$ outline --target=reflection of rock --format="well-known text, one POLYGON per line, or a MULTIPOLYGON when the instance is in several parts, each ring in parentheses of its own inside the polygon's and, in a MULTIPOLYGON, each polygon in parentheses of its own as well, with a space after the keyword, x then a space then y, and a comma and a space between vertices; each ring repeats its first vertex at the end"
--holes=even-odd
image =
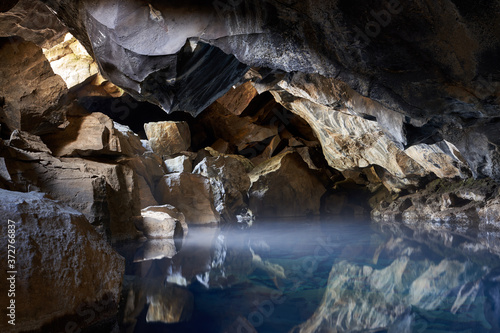
POLYGON ((245 318, 241 316, 239 316, 228 328, 224 330, 224 333, 244 332, 247 333, 258 333, 254 326, 245 318))
POLYGON ((156 153, 161 156, 168 156, 188 150, 191 144, 191 135, 188 124, 184 122, 179 122, 166 121, 162 122, 145 123, 144 127, 145 131, 152 149, 156 153))
POLYGON ((284 217, 314 215, 318 215, 320 210, 320 200, 325 191, 323 184, 297 153, 290 152, 278 155, 266 162, 262 163, 249 173, 252 184, 249 191, 250 201, 250 209, 254 212, 257 217, 284 217))
POLYGON ((162 178, 157 186, 155 196, 163 204, 168 204, 173 206, 183 213, 188 224, 203 224, 216 223, 220 222, 220 217, 214 205, 212 191, 209 179, 200 175, 185 173, 167 174, 162 178))
POLYGON ((175 236, 184 234, 183 228, 185 229, 187 234, 187 224, 186 226, 184 215, 178 211, 175 207, 168 205, 161 206, 151 206, 144 209, 141 211, 142 219, 136 225, 140 231, 144 233, 147 238, 172 238, 175 236))
POLYGON ((138 248, 134 256, 134 262, 141 262, 151 260, 158 260, 164 258, 172 258, 177 252, 177 250, 174 239, 150 239, 145 241, 140 248, 138 248))
MULTIPOLYGON (((124 271, 124 260, 94 230, 82 214, 57 202, 44 198, 42 194, 12 192, 0 189, 0 213, 5 219, 0 225, 2 243, 6 245, 0 251, 3 258, 7 258, 7 244, 8 219, 15 221, 16 239, 16 268, 18 272, 16 286, 16 329, 20 331, 37 330, 43 325, 55 320, 64 326, 69 320, 74 321, 76 326, 82 329, 98 321, 113 319, 120 299, 121 282, 124 271), (81 313, 93 314, 92 318, 88 315, 82 316, 81 313), (57 302, 47 302, 56 298, 57 302)), ((55 328, 47 327, 44 331, 59 331, 55 328)))
POLYGON ((460 244, 465 245, 468 238, 459 238, 447 233, 433 239, 434 232, 420 236, 417 230, 408 240, 406 235, 412 235, 407 228, 395 225, 393 230, 396 235, 378 246, 373 255, 373 263, 357 264, 343 260, 335 264, 331 270, 327 288, 321 304, 312 317, 305 323, 294 328, 291 332, 298 333, 331 331, 338 332, 368 331, 415 332, 423 325, 426 330, 467 331, 490 332, 491 327, 498 327, 498 319, 488 311, 492 303, 488 295, 498 289, 499 285, 498 281, 493 282, 492 275, 484 264, 493 256, 480 251, 475 254, 470 251, 466 258, 461 256, 460 244), (433 261, 430 253, 434 253, 439 260, 433 261), (453 259, 443 258, 442 253, 453 259))
POLYGON ((124 286, 126 298, 125 306, 123 310, 124 322, 128 327, 127 331, 133 332, 139 316, 146 306, 147 307, 146 322, 150 323, 159 322, 169 324, 178 323, 190 320, 193 311, 194 301, 193 295, 186 289, 170 283, 164 283, 160 280, 142 279, 132 279, 126 276, 124 286))

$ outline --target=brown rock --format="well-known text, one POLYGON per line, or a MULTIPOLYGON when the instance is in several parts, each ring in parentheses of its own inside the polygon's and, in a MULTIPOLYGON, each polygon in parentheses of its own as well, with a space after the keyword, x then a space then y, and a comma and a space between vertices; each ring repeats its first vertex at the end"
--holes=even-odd
MULTIPOLYGON (((61 41, 67 32, 67 28, 59 20, 47 7, 42 1, 36 0, 21 0, 17 1, 6 1, 13 4, 11 4, 4 9, 9 11, 0 13, 0 37, 18 36, 26 40, 34 43, 43 48, 49 48, 61 41)), ((2 2, 2 7, 5 6, 6 0, 2 2)))
POLYGON ((215 207, 213 195, 209 179, 200 175, 186 173, 166 174, 160 181, 156 189, 155 196, 161 204, 168 204, 175 207, 184 214, 187 224, 207 224, 220 222, 220 216, 215 207))
POLYGON ((173 238, 175 235, 184 234, 183 228, 187 234, 187 226, 184 215, 178 211, 175 207, 168 205, 161 206, 151 206, 141 210, 142 220, 136 225, 138 229, 144 233, 147 238, 173 238))
POLYGON ((68 33, 65 37, 64 41, 49 49, 44 49, 44 54, 49 61, 54 72, 64 80, 68 89, 72 88, 83 83, 91 77, 98 73, 98 65, 79 42, 72 35, 68 33))
POLYGON ((29 133, 17 130, 14 130, 11 135, 9 142, 9 146, 21 149, 22 150, 33 152, 45 152, 50 154, 52 153, 46 145, 39 136, 33 135, 29 133))
POLYGON ((191 144, 191 135, 188 123, 182 122, 165 121, 163 122, 154 122, 145 124, 144 128, 150 144, 154 152, 161 156, 168 156, 188 150, 191 144))
POLYGON ((144 152, 140 139, 137 135, 133 134, 128 127, 114 123, 109 117, 101 113, 93 113, 81 116, 69 116, 70 125, 63 130, 55 133, 44 136, 44 140, 57 157, 109 155, 124 155, 133 156, 134 154, 144 152))
POLYGON ((240 117, 235 115, 218 102, 214 102, 201 116, 201 120, 206 128, 207 132, 212 133, 214 137, 227 141, 229 144, 237 147, 239 151, 244 150, 250 144, 256 142, 260 142, 269 138, 276 136, 278 132, 277 128, 270 126, 262 126, 255 124, 253 119, 249 117, 240 117))
POLYGON ((32 153, 12 148, 6 148, 2 153, 5 157, 5 164, 11 178, 9 188, 21 191, 31 191, 38 190, 43 192, 84 214, 91 224, 101 233, 114 240, 136 237, 137 233, 134 224, 134 217, 140 216, 139 195, 136 174, 130 167, 117 163, 103 163, 75 158, 58 159, 45 153, 32 153))
POLYGON ((59 76, 54 74, 49 63, 44 56, 41 49, 34 44, 17 39, 12 39, 0 46, 0 77, 9 78, 9 82, 0 85, 0 94, 3 98, 0 110, 0 122, 6 126, 1 130, 11 132, 17 129, 38 135, 52 132, 67 125, 63 97, 67 91, 64 81, 59 76))
POLYGON ((299 154, 293 152, 289 152, 278 155, 256 167, 249 175, 252 182, 249 192, 250 202, 249 207, 257 217, 287 217, 313 215, 318 215, 320 212, 320 203, 321 197, 325 192, 325 188, 317 176, 307 165, 302 159, 299 154))
POLYGON ((242 113, 250 103, 258 94, 257 90, 253 86, 251 82, 247 82, 231 89, 222 97, 217 100, 218 104, 219 103, 232 113, 238 116, 242 114, 242 113))
MULTIPOLYGON (((99 321, 112 319, 116 314, 120 298, 122 278, 124 271, 124 260, 94 230, 82 214, 60 203, 47 199, 41 193, 25 193, 13 192, 0 189, 0 213, 5 219, 0 225, 2 243, 7 244, 8 219, 15 221, 16 239, 16 268, 17 272, 16 289, 16 331, 25 331, 38 330, 44 325, 57 320, 63 325, 72 320, 77 327, 82 329, 99 321), (83 310, 93 314, 92 318, 88 315, 82 316, 83 310), (57 298, 57 302, 48 301, 57 298)), ((7 245, 0 250, 2 257, 7 258, 7 245)), ((43 331, 60 331, 50 326, 43 331)), ((4 272, 1 277, 5 281, 4 272)))

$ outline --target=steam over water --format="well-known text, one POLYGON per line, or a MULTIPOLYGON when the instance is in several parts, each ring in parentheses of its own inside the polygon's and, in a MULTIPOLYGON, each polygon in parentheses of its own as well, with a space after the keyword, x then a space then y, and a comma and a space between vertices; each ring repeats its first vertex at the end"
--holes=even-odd
POLYGON ((125 332, 412 332, 500 332, 500 260, 497 237, 488 233, 472 237, 437 231, 416 231, 400 225, 377 225, 356 221, 293 221, 257 221, 251 229, 192 227, 184 240, 154 240, 143 243, 121 244, 119 251, 128 259, 120 315, 121 329, 125 332))

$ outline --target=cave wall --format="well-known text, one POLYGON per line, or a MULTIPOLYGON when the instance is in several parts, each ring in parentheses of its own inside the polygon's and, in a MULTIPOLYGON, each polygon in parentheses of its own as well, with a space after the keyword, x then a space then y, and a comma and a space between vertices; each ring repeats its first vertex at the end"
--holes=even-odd
MULTIPOLYGON (((47 0, 46 4, 55 11, 96 58, 104 75, 134 95, 162 106, 166 111, 181 110, 197 114, 238 80, 243 78, 248 66, 262 68, 256 79, 268 84, 283 72, 298 72, 317 75, 319 80, 336 78, 335 86, 346 86, 374 104, 369 113, 350 111, 378 122, 381 129, 399 146, 406 147, 419 143, 432 144, 447 141, 456 147, 476 177, 499 177, 496 122, 498 110, 499 78, 498 58, 500 29, 498 3, 490 1, 476 5, 466 1, 415 1, 407 4, 397 1, 307 1, 303 2, 253 1, 217 1, 213 4, 200 1, 143 3, 132 1, 80 1, 76 2, 47 0), (204 81, 208 74, 215 85, 204 81)), ((350 101, 355 104, 359 97, 350 101)))

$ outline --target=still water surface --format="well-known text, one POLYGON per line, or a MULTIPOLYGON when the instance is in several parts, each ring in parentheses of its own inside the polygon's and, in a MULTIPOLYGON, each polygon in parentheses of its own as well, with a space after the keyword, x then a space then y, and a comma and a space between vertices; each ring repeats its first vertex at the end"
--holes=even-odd
POLYGON ((463 236, 439 231, 414 231, 404 226, 392 225, 381 226, 357 221, 258 221, 249 229, 192 227, 184 240, 161 240, 122 244, 118 249, 127 260, 120 317, 122 332, 260 332, 265 333, 294 332, 500 332, 500 258, 493 248, 500 249, 496 238, 463 236))

